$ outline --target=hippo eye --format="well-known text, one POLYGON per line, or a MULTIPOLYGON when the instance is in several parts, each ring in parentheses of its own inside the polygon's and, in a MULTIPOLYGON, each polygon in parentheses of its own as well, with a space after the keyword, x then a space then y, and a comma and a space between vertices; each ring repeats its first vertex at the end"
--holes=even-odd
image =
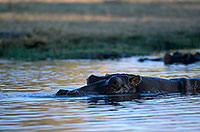
POLYGON ((129 85, 132 86, 136 86, 140 83, 142 79, 141 76, 137 75, 138 76, 135 76, 131 78, 129 78, 129 85))
POLYGON ((129 78, 128 81, 130 83, 132 83, 133 78, 129 78))

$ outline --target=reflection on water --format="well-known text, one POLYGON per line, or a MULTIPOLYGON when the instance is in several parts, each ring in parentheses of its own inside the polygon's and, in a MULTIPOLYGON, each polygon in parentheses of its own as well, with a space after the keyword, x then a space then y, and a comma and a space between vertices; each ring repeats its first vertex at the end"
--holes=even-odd
POLYGON ((163 77, 167 78, 180 77, 200 77, 200 68, 199 63, 188 65, 176 65, 166 66, 161 62, 147 62, 141 63, 137 62, 137 57, 116 60, 96 61, 98 60, 78 60, 46 61, 32 62, 16 61, 0 60, 0 126, 0 130, 5 131, 51 131, 130 131, 200 131, 200 114, 199 110, 200 106, 200 95, 179 97, 179 95, 165 96, 154 98, 142 98, 135 96, 130 98, 126 97, 72 97, 69 98, 63 97, 55 97, 54 94, 58 89, 63 88, 71 89, 79 87, 86 84, 86 79, 90 74, 100 75, 104 75, 108 73, 124 73, 139 74, 145 76, 163 77))

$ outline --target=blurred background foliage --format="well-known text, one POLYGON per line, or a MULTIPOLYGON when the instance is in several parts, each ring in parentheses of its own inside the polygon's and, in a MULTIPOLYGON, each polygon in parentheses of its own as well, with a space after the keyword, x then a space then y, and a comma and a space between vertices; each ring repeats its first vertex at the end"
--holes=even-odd
POLYGON ((173 49, 177 49, 200 48, 200 1, 198 0, 0 0, 0 57, 4 58, 32 60, 78 58, 101 59, 125 57, 133 55, 148 55, 154 52, 165 51, 173 49))

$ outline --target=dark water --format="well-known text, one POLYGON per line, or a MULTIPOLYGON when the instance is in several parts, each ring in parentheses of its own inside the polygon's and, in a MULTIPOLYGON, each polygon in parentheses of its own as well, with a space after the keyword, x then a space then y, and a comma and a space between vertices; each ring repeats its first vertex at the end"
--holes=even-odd
POLYGON ((86 84, 86 79, 90 74, 103 75, 110 73, 124 73, 137 74, 145 76, 149 76, 169 78, 180 77, 200 77, 200 63, 197 63, 185 66, 186 65, 176 65, 166 66, 161 62, 147 62, 141 63, 137 62, 137 57, 124 59, 104 61, 76 60, 48 61, 31 62, 0 60, 0 131, 73 131, 125 131, 180 132, 186 131, 195 132, 200 131, 200 95, 181 96, 179 95, 161 96, 154 98, 131 99, 124 101, 113 98, 98 97, 98 98, 92 96, 88 97, 73 97, 69 98, 61 97, 55 97, 54 94, 61 88, 73 89, 86 84))

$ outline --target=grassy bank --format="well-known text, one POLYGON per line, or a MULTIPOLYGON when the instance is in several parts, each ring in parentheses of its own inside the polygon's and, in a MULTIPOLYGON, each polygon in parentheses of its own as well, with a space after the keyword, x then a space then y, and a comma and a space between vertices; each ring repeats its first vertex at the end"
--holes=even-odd
POLYGON ((34 60, 51 59, 66 59, 70 58, 79 59, 85 58, 98 59, 114 58, 123 57, 134 55, 148 55, 154 52, 164 51, 174 49, 200 48, 200 20, 199 16, 200 12, 200 2, 196 0, 175 0, 171 1, 153 0, 150 1, 146 0, 127 0, 123 1, 117 0, 82 0, 72 1, 68 0, 50 1, 31 0, 23 1, 24 0, 12 1, 0 1, 0 57, 5 58, 34 60))
POLYGON ((149 55, 154 52, 167 51, 165 50, 178 49, 200 48, 199 41, 200 43, 200 33, 188 34, 179 33, 177 34, 172 34, 168 35, 164 34, 148 35, 140 35, 118 36, 111 36, 107 37, 95 36, 77 36, 67 37, 61 36, 54 39, 50 36, 46 36, 40 37, 43 35, 33 36, 29 34, 17 39, 8 40, 4 40, 1 44, 0 51, 0 56, 5 58, 22 59, 34 60, 51 59, 67 59, 71 58, 76 59, 87 59, 85 58, 94 59, 101 59, 114 58, 125 57, 133 55, 149 55))

